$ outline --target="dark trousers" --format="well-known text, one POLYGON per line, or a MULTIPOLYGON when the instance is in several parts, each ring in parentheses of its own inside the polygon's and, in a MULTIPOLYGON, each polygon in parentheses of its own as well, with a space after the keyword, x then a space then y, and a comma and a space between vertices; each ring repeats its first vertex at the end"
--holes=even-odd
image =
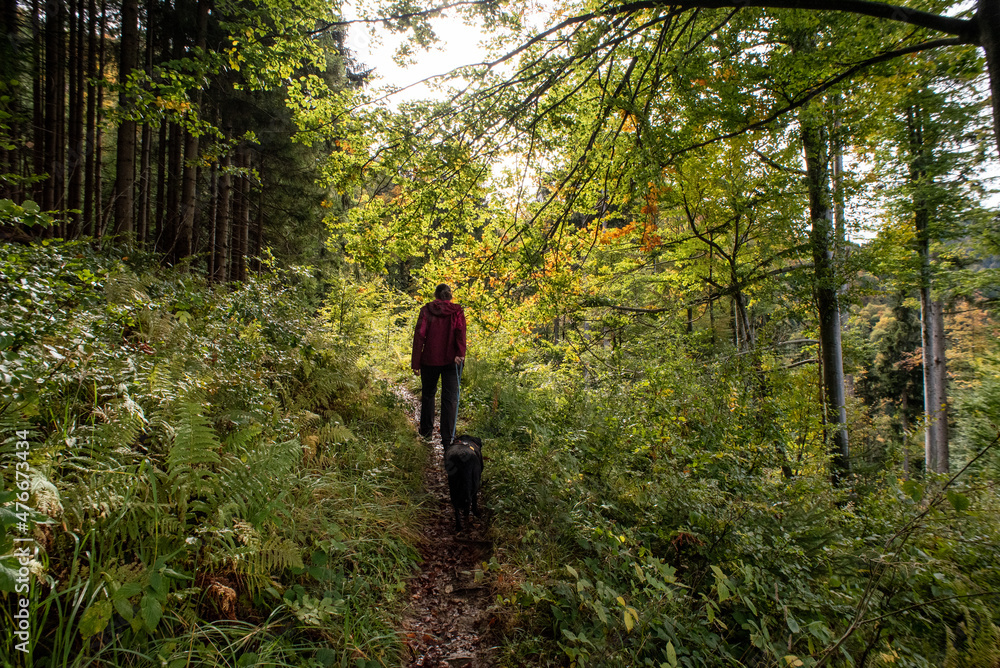
POLYGON ((433 432, 435 413, 435 402, 438 382, 440 378, 442 391, 440 424, 442 445, 446 448, 450 445, 454 434, 457 415, 459 384, 459 375, 457 365, 452 364, 443 366, 421 366, 421 401, 420 424, 419 432, 421 436, 430 437, 433 432))

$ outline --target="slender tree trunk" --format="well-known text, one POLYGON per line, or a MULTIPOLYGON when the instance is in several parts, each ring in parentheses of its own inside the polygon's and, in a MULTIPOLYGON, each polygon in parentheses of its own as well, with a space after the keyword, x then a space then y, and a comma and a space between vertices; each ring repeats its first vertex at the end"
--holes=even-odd
POLYGON ((261 260, 263 241, 264 215, 264 191, 262 186, 257 198, 257 208, 255 216, 255 229, 253 250, 254 262, 254 269, 258 274, 262 269, 262 264, 261 260))
MULTIPOLYGON (((106 209, 104 199, 103 157, 104 129, 103 125, 104 115, 104 86, 97 86, 96 110, 95 165, 94 183, 95 199, 95 236, 98 240, 103 237, 107 226, 106 209)), ((107 0, 101 0, 98 58, 98 77, 101 82, 105 80, 107 41, 104 37, 107 33, 107 0)))
POLYGON ((216 212, 214 273, 213 278, 214 282, 221 283, 227 281, 228 271, 228 260, 230 225, 231 199, 231 176, 230 172, 231 158, 228 152, 222 159, 220 167, 221 172, 219 183, 216 212))
POLYGON ((183 145, 181 128, 176 124, 170 124, 168 133, 167 150, 168 157, 167 166, 166 197, 164 219, 164 224, 160 237, 162 245, 159 250, 173 260, 174 248, 180 216, 180 202, 181 184, 183 176, 183 145))
POLYGON ((947 356, 946 352, 947 344, 944 325, 944 313, 943 304, 940 300, 935 302, 934 309, 935 318, 934 323, 934 381, 937 386, 940 403, 937 407, 936 419, 938 432, 937 458, 938 462, 937 472, 946 474, 950 472, 950 456, 948 414, 949 401, 947 387, 947 356))
POLYGON ((164 231, 166 211, 167 155, 167 123, 161 123, 158 134, 157 157, 157 185, 155 211, 155 231, 152 245, 154 249, 162 249, 165 242, 164 231))
MULTIPOLYGON (((44 73, 42 33, 39 11, 39 0, 32 0, 31 9, 32 45, 32 113, 33 141, 32 170, 34 175, 39 176, 45 173, 44 160, 45 133, 44 110, 44 73)), ((35 182, 33 189, 33 197, 36 202, 42 203, 44 199, 45 182, 40 180, 35 182)))
POLYGON ((149 237, 149 224, 151 212, 151 158, 153 139, 153 129, 149 123, 142 124, 139 177, 139 197, 137 215, 137 240, 139 247, 145 247, 149 237))
MULTIPOLYGON (((6 80, 11 80, 17 77, 20 67, 19 55, 17 51, 18 13, 17 0, 1 0, 0 5, 0 77, 6 80)), ((18 149, 6 149, 7 144, 15 144, 18 132, 16 121, 17 115, 17 96, 10 96, 9 101, 0 103, 0 111, 9 114, 9 125, 8 132, 0 136, 0 170, 14 174, 18 173, 17 162, 18 149)), ((0 192, 0 197, 12 198, 16 196, 16 184, 12 181, 4 183, 0 192)))
MULTIPOLYGON (((53 208, 61 212, 66 212, 66 159, 67 137, 66 110, 67 74, 68 67, 66 35, 67 13, 65 0, 58 0, 57 7, 56 54, 57 64, 55 69, 56 77, 56 85, 54 151, 52 188, 53 208)), ((67 233, 65 216, 60 216, 58 235, 64 238, 67 233)))
POLYGON ((984 49, 989 74, 995 136, 994 140, 997 145, 998 155, 1000 155, 1000 0, 978 0, 975 18, 980 34, 980 43, 984 49))
POLYGON ((174 262, 179 261, 190 256, 194 251, 193 243, 195 216, 197 208, 196 188, 197 184, 197 164, 199 149, 199 140, 198 136, 188 131, 183 131, 184 140, 183 145, 184 156, 182 172, 182 182, 179 208, 180 212, 174 247, 174 262))
POLYGON ((88 38, 87 61, 87 92, 85 144, 84 143, 85 163, 83 193, 83 211, 82 222, 84 234, 96 236, 94 201, 100 202, 95 176, 95 145, 97 120, 96 89, 94 81, 97 76, 97 27, 96 0, 88 0, 88 38))
MULTIPOLYGON (((120 121, 116 159, 116 178, 114 194, 114 207, 115 235, 125 235, 127 242, 131 242, 134 231, 134 200, 136 137, 137 127, 136 121, 127 119, 120 121)), ((137 65, 139 41, 138 12, 138 0, 123 0, 121 11, 121 48, 119 72, 119 83, 124 86, 127 80, 137 65)), ((123 110, 129 106, 129 97, 124 87, 119 94, 119 108, 123 110)))
POLYGON ((236 250, 235 259, 235 273, 234 280, 243 283, 247 278, 247 261, 250 215, 250 197, 251 191, 249 178, 247 172, 250 166, 250 160, 249 151, 244 148, 239 152, 239 166, 244 170, 239 179, 239 201, 238 210, 239 214, 236 218, 236 225, 234 232, 236 250))
MULTIPOLYGON (((708 302, 710 321, 711 343, 714 348, 716 343, 716 330, 714 308, 714 299, 711 286, 708 290, 708 302)), ((708 277, 710 286, 713 284, 714 250, 714 234, 709 231, 709 252, 708 277)))
POLYGON ((806 110, 801 125, 806 164, 810 203, 811 239, 822 354, 823 379, 827 421, 836 424, 832 440, 832 479, 838 483, 850 470, 846 407, 844 392, 844 378, 838 293, 839 289, 833 255, 834 225, 828 163, 827 134, 823 126, 813 120, 807 120, 810 110, 806 110))
POLYGON ((944 374, 941 372, 945 365, 943 355, 943 336, 938 337, 941 303, 932 299, 930 288, 922 286, 920 290, 921 310, 921 329, 923 353, 923 367, 925 422, 925 467, 927 471, 940 472, 947 472, 949 468, 948 459, 946 397, 943 385, 944 374))
MULTIPOLYGON (((150 237, 150 224, 152 212, 152 170, 153 126, 148 122, 143 122, 141 132, 138 202, 136 227, 137 231, 137 240, 139 247, 144 247, 148 244, 150 237)), ((143 71, 148 78, 153 76, 153 60, 156 41, 154 37, 154 31, 159 27, 155 20, 156 10, 154 2, 146 1, 146 16, 145 37, 143 55, 143 71)))
MULTIPOLYGON (((196 190, 199 158, 199 136, 188 130, 185 134, 184 156, 185 160, 181 200, 181 213, 175 248, 176 260, 188 257, 194 253, 194 229, 197 206, 197 194, 196 190)), ((198 0, 197 7, 198 25, 195 43, 195 51, 188 54, 191 59, 198 54, 204 53, 207 41, 207 31, 210 5, 208 0, 198 0)), ((195 96, 195 109, 200 108, 202 96, 199 91, 195 96)))
POLYGON ((57 146, 57 127, 59 92, 58 71, 60 67, 58 56, 59 47, 60 15, 61 0, 45 0, 44 57, 43 66, 44 76, 43 167, 41 171, 46 174, 41 205, 44 210, 54 210, 56 201, 55 182, 58 151, 57 146))
POLYGON ((925 469, 930 472, 946 472, 950 469, 947 421, 947 409, 946 370, 942 304, 932 297, 931 240, 930 224, 932 213, 924 192, 930 178, 927 173, 926 165, 928 148, 925 144, 923 110, 912 105, 907 112, 910 158, 909 171, 916 236, 916 246, 919 259, 922 355, 923 363, 925 429, 925 469))
POLYGON ((68 181, 67 207, 70 211, 69 215, 70 225, 67 235, 74 238, 80 235, 84 163, 83 154, 84 117, 85 106, 84 102, 85 88, 83 62, 84 64, 84 17, 83 0, 71 0, 70 11, 70 59, 68 153, 67 157, 68 181))
POLYGON ((753 350, 755 346, 755 333, 746 305, 746 300, 738 286, 735 290, 734 303, 734 313, 736 320, 737 344, 737 349, 744 352, 753 350))
POLYGON ((218 195, 219 185, 218 164, 214 161, 211 166, 210 177, 210 204, 208 216, 209 231, 208 240, 208 251, 206 259, 206 275, 209 281, 214 280, 215 274, 216 251, 217 235, 218 213, 218 195))
MULTIPOLYGON (((22 70, 21 55, 18 51, 19 13, 17 0, 0 0, 0 77, 6 80, 12 80, 18 78, 22 70)), ((7 148, 8 143, 15 146, 20 143, 18 123, 19 111, 19 96, 13 95, 5 102, 0 102, 0 112, 6 112, 9 118, 7 132, 0 136, 0 170, 16 175, 21 171, 19 166, 20 148, 7 148)), ((19 187, 16 181, 12 180, 4 183, 0 192, 0 197, 15 199, 19 199, 19 187)))

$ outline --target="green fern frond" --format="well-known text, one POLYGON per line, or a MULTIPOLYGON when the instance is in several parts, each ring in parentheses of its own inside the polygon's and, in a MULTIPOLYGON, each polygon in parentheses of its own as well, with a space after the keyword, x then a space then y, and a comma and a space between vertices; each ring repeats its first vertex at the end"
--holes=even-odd
POLYGON ((957 625, 962 637, 961 641, 956 640, 957 633, 951 627, 946 627, 946 650, 943 668, 962 668, 968 666, 975 666, 985 668, 1000 668, 1000 627, 994 623, 990 617, 981 618, 981 613, 975 614, 965 609, 965 620, 957 625))
POLYGON ((167 462, 170 469, 183 466, 191 467, 199 465, 218 464, 221 460, 219 454, 221 444, 212 426, 202 413, 201 405, 194 402, 182 402, 175 409, 171 426, 173 430, 173 439, 167 458, 167 462))
POLYGON ((248 524, 236 522, 233 530, 220 531, 214 534, 212 547, 207 551, 212 569, 230 569, 246 579, 251 589, 261 589, 271 583, 273 576, 288 568, 303 568, 302 552, 293 540, 275 536, 261 538, 258 532, 248 524))
POLYGON ((272 537, 265 541, 259 550, 254 561, 255 570, 263 574, 268 574, 288 568, 303 568, 303 562, 300 548, 290 539, 279 537, 272 537))
POLYGON ((16 435, 20 431, 32 431, 34 428, 32 424, 24 418, 16 404, 12 403, 5 406, 0 405, 0 409, 4 409, 0 413, 0 455, 9 455, 16 452, 16 442, 21 439, 16 435))
POLYGON ((150 303, 150 298, 146 291, 147 286, 141 278, 129 272, 122 272, 108 277, 104 282, 105 297, 110 305, 126 305, 136 303, 150 303))
POLYGON ((270 583, 273 576, 288 568, 302 568, 304 564, 299 547, 290 539, 275 537, 271 537, 256 549, 248 552, 240 562, 234 564, 238 572, 246 577, 252 588, 259 590, 270 583))
POLYGON ((223 440, 225 452, 241 452, 247 449, 253 441, 257 439, 262 431, 260 425, 254 425, 248 427, 237 429, 226 435, 223 440))
POLYGON ((219 484, 223 494, 220 510, 224 520, 230 517, 239 517, 258 526, 268 522, 277 523, 276 513, 280 512, 282 500, 292 487, 295 468, 301 458, 301 445, 297 439, 278 443, 259 442, 246 447, 234 448, 228 451, 219 468, 219 484))
POLYGON ((332 444, 340 444, 355 441, 357 438, 352 431, 341 423, 332 423, 324 426, 320 431, 320 437, 324 442, 332 444))
POLYGON ((70 449, 62 463, 66 467, 90 473, 96 470, 116 470, 134 461, 142 455, 134 447, 147 423, 143 410, 129 395, 125 396, 93 410, 91 424, 79 427, 80 436, 75 447, 70 449))
POLYGON ((220 454, 221 444, 208 419, 203 415, 200 403, 192 401, 182 401, 171 409, 163 423, 171 437, 167 460, 168 483, 170 495, 177 503, 180 517, 187 519, 190 513, 212 514, 223 494, 216 472, 211 467, 221 462, 220 454))

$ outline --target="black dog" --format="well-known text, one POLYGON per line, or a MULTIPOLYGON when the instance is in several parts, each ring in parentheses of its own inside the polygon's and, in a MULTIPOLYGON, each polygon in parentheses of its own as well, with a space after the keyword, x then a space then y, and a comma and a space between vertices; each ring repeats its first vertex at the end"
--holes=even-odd
POLYGON ((448 478, 450 497, 455 513, 455 527, 457 532, 462 531, 462 514, 467 523, 470 509, 476 517, 480 516, 478 505, 478 492, 481 486, 481 479, 483 468, 482 441, 474 436, 463 435, 458 437, 446 451, 444 457, 445 468, 448 478))

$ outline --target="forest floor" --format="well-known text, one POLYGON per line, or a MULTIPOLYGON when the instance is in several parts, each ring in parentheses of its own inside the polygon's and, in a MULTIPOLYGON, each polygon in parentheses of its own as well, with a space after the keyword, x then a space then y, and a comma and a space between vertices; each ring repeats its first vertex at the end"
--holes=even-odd
MULTIPOLYGON (((487 637, 496 620, 491 611, 493 596, 482 568, 492 554, 492 543, 486 539, 486 525, 483 519, 471 516, 462 533, 456 534, 454 527, 454 512, 450 502, 447 479, 443 465, 443 453, 439 433, 435 433, 427 445, 430 451, 423 480, 429 501, 418 547, 421 557, 421 568, 410 580, 407 593, 409 605, 402 621, 400 631, 408 654, 404 665, 408 667, 455 668, 487 668, 494 665, 487 637)), ((410 394, 410 402, 418 414, 418 401, 410 394)))

